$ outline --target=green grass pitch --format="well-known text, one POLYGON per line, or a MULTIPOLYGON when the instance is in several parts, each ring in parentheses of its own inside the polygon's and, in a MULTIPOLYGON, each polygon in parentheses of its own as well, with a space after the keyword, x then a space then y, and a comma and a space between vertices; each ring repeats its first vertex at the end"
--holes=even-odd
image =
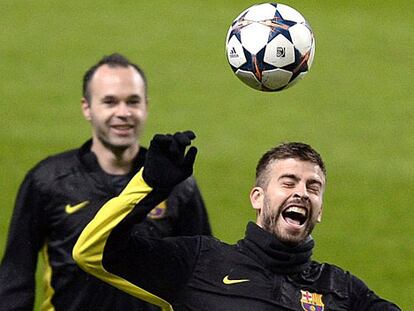
MULTIPOLYGON (((125 54, 145 68, 149 78, 150 118, 142 140, 146 146, 154 133, 192 129, 199 135, 196 141, 199 151, 195 173, 204 194, 215 234, 226 241, 234 242, 243 235, 246 222, 255 218, 247 196, 253 181, 256 162, 262 153, 279 142, 294 140, 308 142, 323 154, 328 170, 328 181, 323 220, 313 233, 316 240, 315 259, 335 263, 359 276, 380 295, 396 302, 404 311, 411 308, 414 289, 414 210, 413 206, 414 164, 414 89, 411 84, 414 79, 414 3, 408 0, 384 1, 294 1, 284 2, 300 11, 310 23, 316 36, 316 56, 310 72, 297 86, 279 93, 262 93, 248 88, 234 76, 225 58, 224 43, 227 30, 232 20, 253 2, 244 0, 114 1, 56 1, 2 0, 0 4, 2 15, 0 22, 1 121, 0 128, 1 153, 0 162, 0 256, 4 251, 8 227, 17 189, 28 169, 47 155, 78 146, 90 136, 90 130, 80 113, 81 78, 85 70, 102 56, 117 51, 125 54)), ((41 293, 39 276, 38 302, 41 293)))

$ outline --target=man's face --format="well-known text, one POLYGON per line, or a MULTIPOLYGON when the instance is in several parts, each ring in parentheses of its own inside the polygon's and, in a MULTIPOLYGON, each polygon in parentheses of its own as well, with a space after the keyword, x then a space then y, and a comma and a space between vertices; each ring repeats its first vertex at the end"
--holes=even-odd
POLYGON ((138 139, 147 118, 147 106, 144 81, 141 75, 132 67, 111 67, 104 65, 97 69, 89 84, 90 103, 84 98, 82 101, 82 108, 85 118, 91 122, 93 134, 94 143, 102 143, 106 148, 123 150, 138 145, 138 139))
POLYGON ((308 161, 302 161, 298 159, 290 158, 289 159, 277 160, 270 164, 268 168, 269 178, 269 182, 266 188, 256 187, 252 189, 250 196, 253 207, 258 211, 257 224, 267 231, 273 234, 282 242, 295 245, 307 239, 317 222, 321 222, 323 194, 325 186, 325 178, 324 174, 318 165, 308 161))

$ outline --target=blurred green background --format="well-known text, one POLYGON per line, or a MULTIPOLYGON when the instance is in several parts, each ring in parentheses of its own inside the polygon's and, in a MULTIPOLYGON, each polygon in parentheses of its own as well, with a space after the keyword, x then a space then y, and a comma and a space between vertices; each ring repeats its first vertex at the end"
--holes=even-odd
MULTIPOLYGON (((27 170, 48 155, 79 146, 90 136, 89 126, 80 113, 81 78, 85 70, 103 56, 116 51, 123 53, 143 67, 149 77, 150 118, 142 140, 146 146, 154 133, 193 129, 198 135, 196 142, 199 152, 195 173, 204 195, 216 236, 228 242, 235 242, 243 235, 246 222, 255 216, 247 198, 254 179, 254 168, 259 157, 268 149, 279 142, 292 140, 308 142, 322 153, 328 169, 328 186, 325 198, 324 220, 313 233, 316 240, 315 259, 337 264, 362 278, 373 290, 407 310, 411 307, 414 288, 414 230, 413 226, 414 142, 414 87, 414 3, 410 1, 285 1, 303 14, 312 26, 316 39, 316 55, 310 73, 293 88, 277 93, 262 93, 249 88, 235 77, 226 61, 224 42, 229 25, 240 12, 255 3, 241 0, 177 1, 79 1, 55 1, 1 0, 0 5, 0 87, 1 109, 0 136, 1 145, 0 170, 0 256, 3 252, 16 192, 27 170)), ((42 293, 38 290, 37 306, 42 293)))

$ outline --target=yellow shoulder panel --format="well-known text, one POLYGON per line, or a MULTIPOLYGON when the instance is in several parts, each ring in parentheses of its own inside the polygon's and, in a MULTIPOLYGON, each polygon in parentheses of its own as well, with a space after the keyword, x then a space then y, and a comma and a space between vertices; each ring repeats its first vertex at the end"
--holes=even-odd
POLYGON ((86 227, 83 231, 73 249, 73 258, 81 268, 87 272, 129 294, 143 300, 161 307, 163 311, 168 311, 173 310, 171 305, 166 301, 159 297, 152 294, 120 277, 106 271, 102 265, 103 251, 107 240, 112 230, 132 211, 136 204, 148 195, 153 190, 145 182, 142 177, 142 168, 129 183, 119 196, 112 199, 105 204, 99 211, 94 218, 86 227))

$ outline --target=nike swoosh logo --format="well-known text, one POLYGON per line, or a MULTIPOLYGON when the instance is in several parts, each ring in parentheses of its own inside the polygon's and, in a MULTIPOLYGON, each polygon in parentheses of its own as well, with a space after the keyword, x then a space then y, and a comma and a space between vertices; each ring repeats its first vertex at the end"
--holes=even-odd
POLYGON ((72 205, 68 204, 65 206, 65 212, 68 214, 72 214, 89 204, 89 201, 85 201, 73 206, 72 205))
POLYGON ((223 283, 227 285, 229 285, 241 283, 251 281, 248 279, 229 279, 229 277, 227 274, 223 279, 223 283))

